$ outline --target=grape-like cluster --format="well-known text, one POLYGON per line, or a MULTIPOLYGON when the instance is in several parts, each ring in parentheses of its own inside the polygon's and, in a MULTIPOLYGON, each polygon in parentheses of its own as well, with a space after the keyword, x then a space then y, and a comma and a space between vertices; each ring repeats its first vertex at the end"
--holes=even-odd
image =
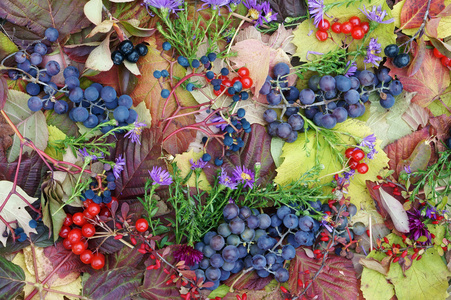
POLYGON ((384 48, 384 52, 386 56, 393 59, 393 65, 397 67, 398 68, 403 68, 409 65, 410 61, 410 57, 408 53, 399 53, 399 47, 395 44, 390 44, 384 48))
POLYGON ((378 92, 381 106, 388 109, 394 105, 396 96, 402 92, 403 86, 399 80, 393 80, 389 74, 389 69, 383 66, 375 73, 368 70, 357 71, 355 76, 348 77, 341 75, 334 76, 326 75, 321 77, 317 75, 312 76, 307 83, 309 87, 300 91, 294 86, 289 86, 286 78, 290 71, 289 66, 284 63, 278 63, 273 69, 275 80, 268 76, 267 80, 259 92, 265 96, 269 105, 279 108, 283 108, 280 117, 275 110, 271 108, 265 111, 263 117, 268 124, 268 133, 272 136, 281 138, 288 142, 294 142, 297 138, 298 132, 302 132, 307 128, 304 117, 310 119, 318 126, 331 129, 338 123, 344 122, 348 117, 355 118, 362 116, 365 111, 364 103, 368 101, 371 92, 378 92), (300 108, 305 108, 302 117, 299 113, 300 108))
MULTIPOLYGON (((67 66, 63 71, 65 86, 60 89, 52 80, 53 77, 60 73, 61 69, 59 63, 53 60, 49 61, 43 66, 43 58, 48 52, 48 48, 43 42, 38 42, 31 47, 28 51, 19 51, 13 55, 19 70, 13 69, 8 71, 9 76, 13 81, 21 78, 29 82, 26 86, 26 92, 31 96, 28 101, 28 106, 31 111, 48 110, 53 110, 58 114, 63 114, 69 112, 69 118, 75 122, 82 122, 86 128, 93 128, 100 124, 108 121, 113 118, 117 121, 115 125, 107 125, 101 128, 101 132, 105 133, 117 126, 125 126, 136 121, 138 116, 137 112, 131 108, 133 104, 132 98, 128 95, 122 95, 118 97, 115 89, 110 86, 103 86, 98 83, 94 83, 84 90, 80 86, 80 72, 75 66, 67 66), (59 98, 63 95, 67 96, 72 104, 59 98), (46 94, 42 96, 39 96, 42 92, 46 94)), ((50 41, 55 41, 58 36, 58 32, 55 28, 50 28, 45 31, 46 39, 50 41)))
POLYGON ((138 61, 141 56, 145 56, 148 52, 148 48, 146 43, 141 43, 134 46, 130 40, 124 40, 118 45, 117 50, 113 51, 111 55, 112 62, 116 65, 121 65, 125 60, 129 62, 134 63, 138 62, 138 61))
MULTIPOLYGON (((281 283, 286 282, 289 278, 288 270, 283 267, 285 261, 289 261, 296 257, 296 248, 300 246, 312 246, 315 238, 315 234, 320 228, 320 223, 309 215, 297 216, 296 210, 287 206, 280 207, 275 214, 269 215, 247 207, 239 207, 233 203, 229 203, 222 209, 225 222, 219 225, 216 231, 207 232, 202 241, 195 244, 195 248, 203 253, 204 257, 200 263, 193 266, 198 280, 201 278, 214 283, 213 289, 217 288, 221 281, 227 280, 230 276, 243 270, 255 270, 260 277, 264 278, 273 274, 276 280, 281 283)), ((320 203, 314 202, 316 206, 320 207, 320 203)))

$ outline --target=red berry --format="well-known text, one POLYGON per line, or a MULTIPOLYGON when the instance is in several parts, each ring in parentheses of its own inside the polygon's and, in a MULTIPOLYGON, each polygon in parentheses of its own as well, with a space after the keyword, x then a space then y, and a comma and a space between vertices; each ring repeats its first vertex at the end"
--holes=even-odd
POLYGON ((361 23, 361 21, 359 17, 355 16, 351 17, 348 21, 354 26, 359 26, 361 23))
POLYGON ((103 216, 107 218, 111 217, 111 213, 109 209, 107 207, 103 207, 105 208, 102 208, 99 214, 99 218, 101 216, 103 216))
POLYGON ((434 48, 433 53, 435 57, 440 58, 444 57, 445 56, 441 53, 440 52, 437 48, 434 48))
POLYGON ((342 23, 341 28, 342 33, 347 34, 351 33, 353 26, 349 21, 342 23))
POLYGON ((352 153, 352 157, 355 161, 359 161, 363 159, 365 156, 365 154, 363 150, 359 149, 355 149, 352 153))
POLYGON ((446 67, 447 66, 448 66, 451 60, 451 59, 445 56, 441 58, 441 61, 442 65, 446 67))
POLYGON ((369 29, 369 22, 362 22, 360 25, 360 27, 364 30, 365 34, 368 33, 369 29))
POLYGON ((82 226, 86 223, 86 220, 83 214, 84 213, 78 212, 74 214, 72 218, 75 225, 82 226))
POLYGON ((326 31, 318 30, 315 34, 318 40, 321 41, 325 41, 328 37, 328 33, 326 31))
POLYGON ((351 158, 352 156, 353 151, 354 153, 355 148, 347 148, 345 152, 346 159, 347 158, 351 158))
POLYGON ((82 236, 82 233, 80 229, 78 228, 73 228, 68 234, 68 239, 71 243, 73 245, 81 240, 82 236))
POLYGON ((106 204, 107 207, 111 209, 113 203, 117 203, 118 205, 118 199, 116 197, 112 196, 112 201, 106 204))
POLYGON ((91 250, 87 249, 80 254, 80 260, 85 264, 91 264, 92 258, 93 258, 93 254, 91 250))
POLYGON ((63 225, 60 230, 59 235, 59 236, 63 238, 67 238, 70 231, 71 231, 70 227, 63 225))
POLYGON ((368 165, 365 163, 359 163, 356 168, 358 172, 358 173, 363 174, 367 173, 369 169, 368 165))
POLYGON ((93 217, 89 212, 87 209, 84 211, 83 210, 83 215, 85 219, 92 219, 93 217))
POLYGON ((224 90, 224 88, 219 89, 221 90, 215 90, 213 91, 216 96, 219 96, 224 90))
POLYGON ((72 249, 72 245, 70 241, 69 242, 68 238, 65 238, 62 243, 63 243, 63 247, 68 250, 71 250, 72 249))
POLYGON ((353 159, 350 159, 348 163, 348 166, 352 169, 354 170, 358 168, 357 167, 359 163, 353 159))
POLYGON ((332 31, 336 33, 341 33, 341 23, 337 22, 334 22, 331 27, 332 31))
POLYGON ((239 77, 235 77, 231 80, 232 86, 235 82, 240 81, 241 78, 239 77))
POLYGON ((73 224, 72 215, 67 213, 63 223, 64 226, 71 226, 73 224))
POLYGON ((83 225, 82 230, 82 235, 85 237, 92 237, 95 233, 96 232, 95 227, 94 225, 88 223, 88 224, 83 225))
POLYGON ((101 253, 97 253, 92 256, 91 266, 92 268, 97 270, 103 268, 103 267, 105 264, 105 256, 101 253))
POLYGON ((330 22, 326 19, 323 19, 323 20, 319 22, 318 27, 319 31, 320 30, 326 31, 329 30, 330 26, 330 22))
POLYGON ((364 29, 359 26, 354 26, 352 29, 351 34, 354 39, 359 40, 363 38, 365 34, 364 29))
POLYGON ((84 241, 80 241, 75 243, 72 245, 72 252, 77 255, 79 255, 85 251, 87 247, 87 243, 84 241))
POLYGON ((95 203, 91 200, 93 199, 87 199, 83 202, 83 205, 86 209, 91 203, 95 203))
POLYGON ((95 216, 99 214, 100 212, 100 205, 95 203, 91 203, 93 204, 90 204, 86 210, 87 210, 90 215, 95 216))
POLYGON ((242 84, 243 89, 247 89, 251 88, 252 84, 253 86, 253 81, 250 77, 246 76, 245 76, 240 79, 240 80, 242 84))
POLYGON ((146 219, 141 218, 136 221, 135 226, 137 230, 137 231, 141 232, 145 232, 148 228, 148 223, 146 219))
POLYGON ((249 76, 250 72, 249 72, 248 68, 244 67, 241 67, 237 72, 240 77, 242 77, 249 76))

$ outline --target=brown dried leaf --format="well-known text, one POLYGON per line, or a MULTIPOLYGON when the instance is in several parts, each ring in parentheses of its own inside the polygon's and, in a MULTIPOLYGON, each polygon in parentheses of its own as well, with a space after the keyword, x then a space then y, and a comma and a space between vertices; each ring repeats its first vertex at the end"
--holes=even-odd
POLYGON ((373 258, 361 258, 359 261, 359 263, 363 265, 365 267, 376 271, 384 275, 387 275, 388 271, 388 269, 387 267, 382 265, 379 261, 373 258))

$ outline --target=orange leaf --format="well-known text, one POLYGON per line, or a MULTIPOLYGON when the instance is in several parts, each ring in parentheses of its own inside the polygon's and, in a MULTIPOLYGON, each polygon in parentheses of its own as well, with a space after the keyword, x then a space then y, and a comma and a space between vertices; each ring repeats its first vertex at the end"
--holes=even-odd
POLYGON ((403 85, 404 89, 409 92, 417 92, 417 94, 413 97, 412 102, 424 107, 426 107, 444 92, 446 88, 450 85, 450 78, 449 69, 441 64, 441 61, 435 57, 432 50, 426 49, 426 53, 423 62, 418 71, 413 76, 409 77, 407 68, 397 68, 393 65, 391 60, 388 60, 384 65, 391 69, 390 74, 392 77, 396 75, 403 85))
MULTIPOLYGON (((401 13, 400 19, 401 25, 401 29, 418 28, 422 24, 428 1, 406 0, 403 6, 401 13)), ((445 7, 444 0, 432 0, 430 5, 429 14, 430 17, 434 16, 441 12, 445 7)))

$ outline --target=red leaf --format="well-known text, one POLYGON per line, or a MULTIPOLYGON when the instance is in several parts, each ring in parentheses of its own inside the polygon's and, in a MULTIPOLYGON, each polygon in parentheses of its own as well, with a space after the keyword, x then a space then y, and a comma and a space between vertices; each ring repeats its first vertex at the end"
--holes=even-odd
POLYGON ((414 53, 414 57, 408 68, 407 73, 408 76, 410 77, 417 73, 421 66, 424 60, 424 58, 426 54, 426 44, 423 37, 421 37, 418 42, 418 46, 414 41, 412 44, 412 53, 414 53))
POLYGON ((7 81, 3 76, 0 76, 0 110, 3 110, 5 104, 7 99, 8 90, 8 86, 7 81))
POLYGON ((440 141, 445 141, 448 137, 449 139, 449 133, 451 129, 451 120, 448 116, 444 115, 439 115, 441 116, 434 117, 429 120, 429 124, 430 123, 434 130, 434 131, 431 132, 431 137, 432 135, 436 136, 439 141, 436 144, 437 147, 439 151, 443 151, 448 150, 440 141))
POLYGON ((394 170, 393 177, 397 179, 401 170, 401 166, 405 160, 409 158, 419 143, 429 138, 430 137, 429 128, 424 128, 397 140, 393 143, 386 146, 384 150, 389 158, 390 159, 388 163, 391 170, 394 170))
MULTIPOLYGON (((260 178, 259 183, 264 185, 274 178, 275 174, 275 165, 270 152, 271 138, 267 133, 265 127, 258 124, 253 124, 251 133, 245 134, 243 140, 245 145, 239 152, 234 152, 229 156, 224 156, 223 160, 224 162, 222 166, 230 176, 233 170, 237 166, 244 166, 253 171, 256 163, 261 163, 260 178)), ((222 146, 215 140, 214 140, 208 144, 207 152, 211 154, 213 158, 222 156, 222 146)), ((204 168, 204 171, 213 184, 215 179, 216 171, 218 168, 213 162, 209 162, 210 168, 204 168)))
POLYGON ((161 130, 157 128, 145 128, 141 135, 141 145, 137 143, 132 143, 130 139, 123 137, 116 142, 116 152, 115 157, 118 158, 120 154, 126 160, 126 164, 121 174, 120 178, 115 181, 117 186, 115 191, 118 199, 128 199, 145 194, 144 193, 144 185, 149 176, 148 170, 151 170, 153 166, 157 166, 164 167, 164 161, 159 158, 161 154, 161 130))
POLYGON ((281 292, 280 289, 275 289, 269 292, 265 290, 251 290, 253 289, 247 290, 241 290, 233 292, 229 292, 226 296, 221 299, 224 300, 237 300, 239 295, 241 299, 243 299, 243 295, 245 292, 247 296, 247 300, 281 300, 286 299, 281 292))
MULTIPOLYGON (((325 262, 325 265, 309 289, 306 293, 308 298, 318 296, 318 299, 326 300, 357 299, 359 292, 359 287, 352 261, 335 255, 330 255, 325 262)), ((296 257, 291 261, 289 270, 290 274, 290 278, 288 282, 290 293, 297 294, 301 292, 305 289, 297 284, 299 278, 304 283, 310 280, 313 275, 320 269, 322 260, 312 259, 308 257, 303 249, 298 248, 296 252, 296 257), (305 274, 306 269, 310 271, 310 274, 305 274)))
POLYGON ((63 278, 69 274, 73 272, 84 272, 92 270, 90 266, 82 263, 78 255, 73 254, 72 250, 68 250, 63 247, 62 242, 59 242, 53 246, 51 246, 44 248, 44 255, 51 261, 54 268, 55 268, 68 256, 70 257, 60 266, 56 272, 60 278, 63 278))
POLYGON ((413 97, 412 102, 417 104, 423 107, 427 107, 432 102, 443 93, 450 83, 450 78, 449 69, 441 64, 441 61, 434 56, 432 50, 426 49, 424 60, 419 69, 413 76, 409 77, 407 68, 397 68, 393 65, 391 60, 388 60, 384 65, 391 69, 390 74, 392 77, 396 75, 403 85, 404 89, 409 92, 417 92, 417 94, 413 97))
MULTIPOLYGON (((402 8, 401 15, 400 14, 401 29, 417 28, 420 27, 423 21, 424 15, 426 11, 428 1, 406 0, 402 8)), ((429 16, 432 17, 436 15, 442 11, 445 7, 444 0, 432 0, 430 6, 429 12, 429 16)))
MULTIPOLYGON (((154 300, 173 299, 180 300, 180 294, 176 285, 172 283, 168 285, 166 285, 167 280, 169 280, 170 276, 164 272, 164 268, 167 266, 162 263, 162 267, 158 269, 146 270, 144 274, 144 279, 140 296, 146 299, 154 300)), ((149 258, 145 262, 145 266, 154 265, 156 260, 149 258)), ((174 264, 175 260, 172 256, 164 257, 169 263, 174 264)), ((174 246, 170 247, 173 249, 174 246)))

